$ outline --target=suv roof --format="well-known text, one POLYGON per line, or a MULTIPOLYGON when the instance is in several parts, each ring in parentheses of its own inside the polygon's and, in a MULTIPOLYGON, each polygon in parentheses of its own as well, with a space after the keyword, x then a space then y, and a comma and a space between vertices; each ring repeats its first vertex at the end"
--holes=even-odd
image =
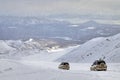
POLYGON ((103 60, 97 60, 92 64, 94 65, 98 65, 102 63, 106 64, 107 63, 103 60))
POLYGON ((67 62, 62 62, 61 65, 69 65, 69 63, 67 62))

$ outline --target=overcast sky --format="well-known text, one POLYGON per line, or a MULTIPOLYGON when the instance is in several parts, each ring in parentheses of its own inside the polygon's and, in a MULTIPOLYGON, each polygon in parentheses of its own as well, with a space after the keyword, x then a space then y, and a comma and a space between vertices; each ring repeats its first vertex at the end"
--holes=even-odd
POLYGON ((0 15, 16 15, 23 16, 30 15, 34 16, 47 15, 55 15, 59 14, 78 15, 107 15, 120 16, 120 0, 0 0, 0 15))

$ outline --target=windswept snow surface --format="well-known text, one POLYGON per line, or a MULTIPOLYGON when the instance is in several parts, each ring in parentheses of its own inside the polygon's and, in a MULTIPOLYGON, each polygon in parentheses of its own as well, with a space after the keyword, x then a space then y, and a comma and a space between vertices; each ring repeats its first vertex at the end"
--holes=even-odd
POLYGON ((1 66, 0 64, 0 80, 99 80, 97 79, 102 80, 119 80, 120 78, 120 64, 118 63, 111 63, 107 65, 109 65, 108 67, 108 71, 91 71, 89 70, 90 64, 86 63, 85 64, 83 63, 70 63, 71 67, 70 66, 70 70, 61 70, 57 68, 59 64, 60 63, 50 62, 45 62, 37 61, 33 62, 29 61, 19 61, 9 60, 1 59, 0 62, 1 66))
POLYGON ((90 62, 94 62, 93 61, 98 59, 100 58, 104 59, 108 62, 111 62, 120 63, 120 34, 117 34, 117 35, 109 37, 103 38, 105 37, 96 38, 89 41, 85 43, 79 47, 73 50, 69 53, 64 55, 55 61, 61 61, 76 62, 88 62, 86 63, 90 62))

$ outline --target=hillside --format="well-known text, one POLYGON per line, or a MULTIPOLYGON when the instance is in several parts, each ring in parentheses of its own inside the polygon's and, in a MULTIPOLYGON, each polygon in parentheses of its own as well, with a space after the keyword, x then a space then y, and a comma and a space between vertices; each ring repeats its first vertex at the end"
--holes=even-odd
POLYGON ((55 61, 61 61, 76 62, 92 62, 97 59, 101 58, 106 60, 108 62, 120 62, 120 34, 117 34, 117 35, 109 37, 104 37, 106 38, 102 37, 93 39, 85 43, 79 47, 73 50, 69 53, 64 55, 55 61))

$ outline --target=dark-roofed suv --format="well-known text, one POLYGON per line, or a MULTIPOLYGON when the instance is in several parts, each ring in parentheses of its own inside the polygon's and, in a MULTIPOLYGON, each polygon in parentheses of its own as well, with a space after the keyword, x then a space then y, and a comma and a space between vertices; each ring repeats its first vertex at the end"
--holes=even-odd
POLYGON ((59 66, 58 68, 60 69, 69 70, 70 68, 70 66, 68 62, 62 62, 59 66))
POLYGON ((107 70, 107 66, 105 61, 103 60, 97 60, 91 65, 90 70, 93 71, 106 71, 107 70))

